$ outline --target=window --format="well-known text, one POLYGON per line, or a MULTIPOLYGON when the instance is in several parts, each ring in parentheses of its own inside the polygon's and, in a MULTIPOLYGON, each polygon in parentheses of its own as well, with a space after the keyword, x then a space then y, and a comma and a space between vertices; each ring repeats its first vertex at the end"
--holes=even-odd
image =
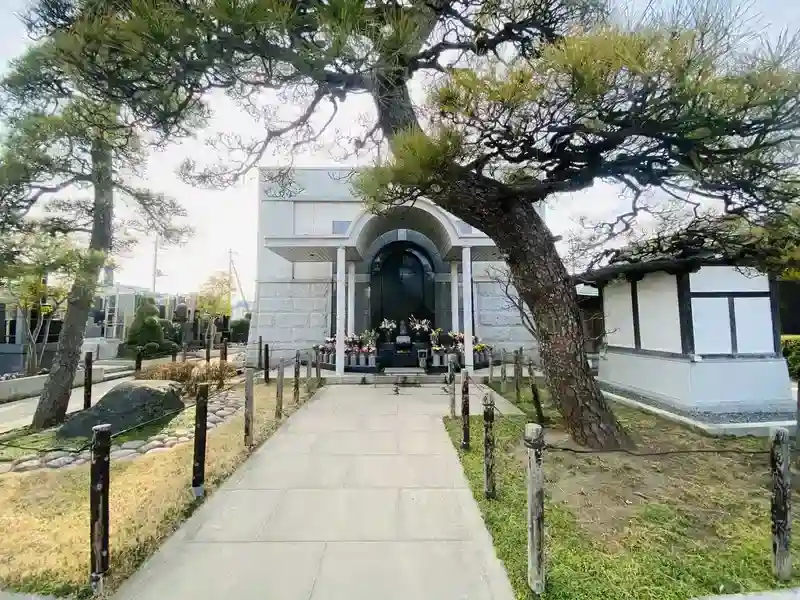
POLYGON ((347 234, 351 221, 342 221, 334 220, 332 223, 332 233, 335 235, 343 235, 347 234))

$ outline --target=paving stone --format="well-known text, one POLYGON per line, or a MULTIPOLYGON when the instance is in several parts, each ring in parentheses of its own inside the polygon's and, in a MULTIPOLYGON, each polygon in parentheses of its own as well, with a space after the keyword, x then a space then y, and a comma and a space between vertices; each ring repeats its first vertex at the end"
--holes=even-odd
POLYGON ((64 451, 53 451, 46 454, 40 458, 43 462, 47 463, 53 460, 71 455, 72 454, 64 451))
POLYGON ((20 457, 15 458, 12 462, 12 464, 16 465, 24 462, 28 462, 33 460, 37 460, 40 456, 37 454, 27 454, 29 455, 24 455, 20 457))
POLYGON ((120 449, 111 453, 111 460, 121 459, 132 455, 136 453, 136 450, 130 449, 120 449))
POLYGON ((182 443, 190 441, 190 438, 185 436, 183 436, 178 438, 178 443, 182 443))
POLYGON ((235 414, 236 410, 231 408, 227 408, 218 411, 217 410, 215 414, 220 417, 224 419, 226 417, 235 414))
POLYGON ((157 441, 155 440, 162 441, 162 442, 167 439, 168 435, 164 434, 156 434, 158 435, 151 436, 148 441, 157 441))
POLYGON ((62 456, 46 462, 46 466, 50 468, 61 468, 66 466, 74 462, 75 458, 72 456, 62 456))
POLYGON ((170 448, 174 447, 177 443, 177 440, 169 440, 163 443, 165 448, 170 448))
POLYGON ((121 449, 125 449, 136 450, 148 443, 144 440, 131 440, 122 444, 121 449))
POLYGON ((17 472, 22 472, 29 471, 40 468, 43 465, 39 459, 33 459, 21 462, 14 465, 13 470, 17 472))
POLYGON ((207 418, 207 422, 209 423, 218 424, 222 422, 223 420, 222 418, 214 414, 209 414, 207 418))
POLYGON ((121 446, 115 444, 111 446, 110 450, 112 453, 116 451, 121 449, 121 446))
POLYGON ((0 474, 4 474, 7 473, 11 471, 13 467, 13 463, 9 462, 0 462, 0 474))
POLYGON ((191 431, 187 429, 177 429, 172 432, 174 436, 178 437, 178 438, 187 436, 191 434, 191 431))
POLYGON ((153 454, 163 452, 167 452, 171 450, 171 447, 167 447, 164 446, 160 447, 155 447, 147 451, 147 454, 153 454))
POLYGON ((162 447, 164 443, 160 440, 152 440, 141 446, 138 450, 141 453, 145 453, 155 448, 162 447))
POLYGON ((86 459, 81 458, 77 458, 75 461, 63 468, 67 468, 69 469, 84 465, 88 462, 86 459))

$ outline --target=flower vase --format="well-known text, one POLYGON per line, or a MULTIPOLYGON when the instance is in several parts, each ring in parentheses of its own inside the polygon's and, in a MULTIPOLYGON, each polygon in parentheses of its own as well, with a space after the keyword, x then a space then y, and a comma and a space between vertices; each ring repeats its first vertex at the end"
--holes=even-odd
POLYGON ((358 352, 358 366, 362 367, 366 366, 366 357, 367 359, 366 353, 362 352, 358 352))
POLYGON ((369 367, 373 367, 372 368, 376 367, 376 355, 374 352, 369 354, 369 367))
POLYGON ((432 364, 433 367, 441 367, 441 355, 438 351, 433 353, 432 358, 433 361, 432 364))

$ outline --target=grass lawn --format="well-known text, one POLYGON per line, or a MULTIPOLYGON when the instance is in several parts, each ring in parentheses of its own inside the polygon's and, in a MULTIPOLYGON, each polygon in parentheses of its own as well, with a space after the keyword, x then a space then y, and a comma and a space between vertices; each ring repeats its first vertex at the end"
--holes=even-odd
MULTIPOLYGON (((0 583, 0 588, 41 594, 89 596, 89 471, 88 464, 74 469, 37 471, 0 477, 0 583)), ((108 582, 111 590, 131 574, 196 507, 191 491, 193 443, 183 443, 166 452, 145 455, 133 461, 112 462, 110 494, 110 570, 108 582)), ((243 416, 241 412, 210 432, 208 440, 206 470, 206 489, 212 492, 251 452, 243 445, 243 416)), ((275 386, 257 382, 254 389, 256 442, 263 442, 279 425, 274 419, 275 386)), ((284 394, 285 409, 293 410, 290 387, 284 394)), ((301 385, 301 398, 306 395, 301 385)))
MULTIPOLYGON (((623 454, 585 455, 545 450, 547 590, 544 597, 549 600, 680 600, 720 593, 737 593, 781 587, 772 577, 770 507, 771 481, 767 456, 704 454, 640 457, 623 454)), ((483 499, 482 417, 471 417, 472 451, 459 453, 474 494, 480 506, 500 559, 504 562, 517 598, 530 598, 526 582, 526 482, 522 438, 526 417, 500 417, 496 420, 498 500, 490 501, 483 499)), ((744 450, 767 450, 766 439, 714 439, 639 411, 614 404, 615 413, 635 437, 639 452, 689 448, 736 448, 744 450)), ((559 418, 545 394, 542 401, 552 422, 545 437, 549 444, 575 447, 560 425, 559 418)), ((446 426, 457 449, 460 436, 460 419, 446 419, 446 426)), ((527 412, 531 409, 529 392, 519 407, 527 412)), ((800 549, 793 545, 793 562, 800 565, 800 549)), ((784 587, 800 585, 800 578, 796 577, 784 587)), ((505 397, 514 400, 512 385, 505 397)))

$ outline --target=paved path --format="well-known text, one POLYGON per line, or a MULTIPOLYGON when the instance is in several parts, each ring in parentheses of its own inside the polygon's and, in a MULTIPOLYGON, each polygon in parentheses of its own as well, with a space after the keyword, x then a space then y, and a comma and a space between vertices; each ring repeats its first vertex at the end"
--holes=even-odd
MULTIPOLYGON (((439 387, 403 388, 398 396, 388 387, 342 385, 323 388, 317 398, 299 411, 228 480, 162 548, 118 592, 116 600, 264 600, 512 600, 513 592, 493 547, 440 417, 448 411, 448 400, 439 387)), ((472 396, 472 412, 480 413, 479 394, 472 396)))

